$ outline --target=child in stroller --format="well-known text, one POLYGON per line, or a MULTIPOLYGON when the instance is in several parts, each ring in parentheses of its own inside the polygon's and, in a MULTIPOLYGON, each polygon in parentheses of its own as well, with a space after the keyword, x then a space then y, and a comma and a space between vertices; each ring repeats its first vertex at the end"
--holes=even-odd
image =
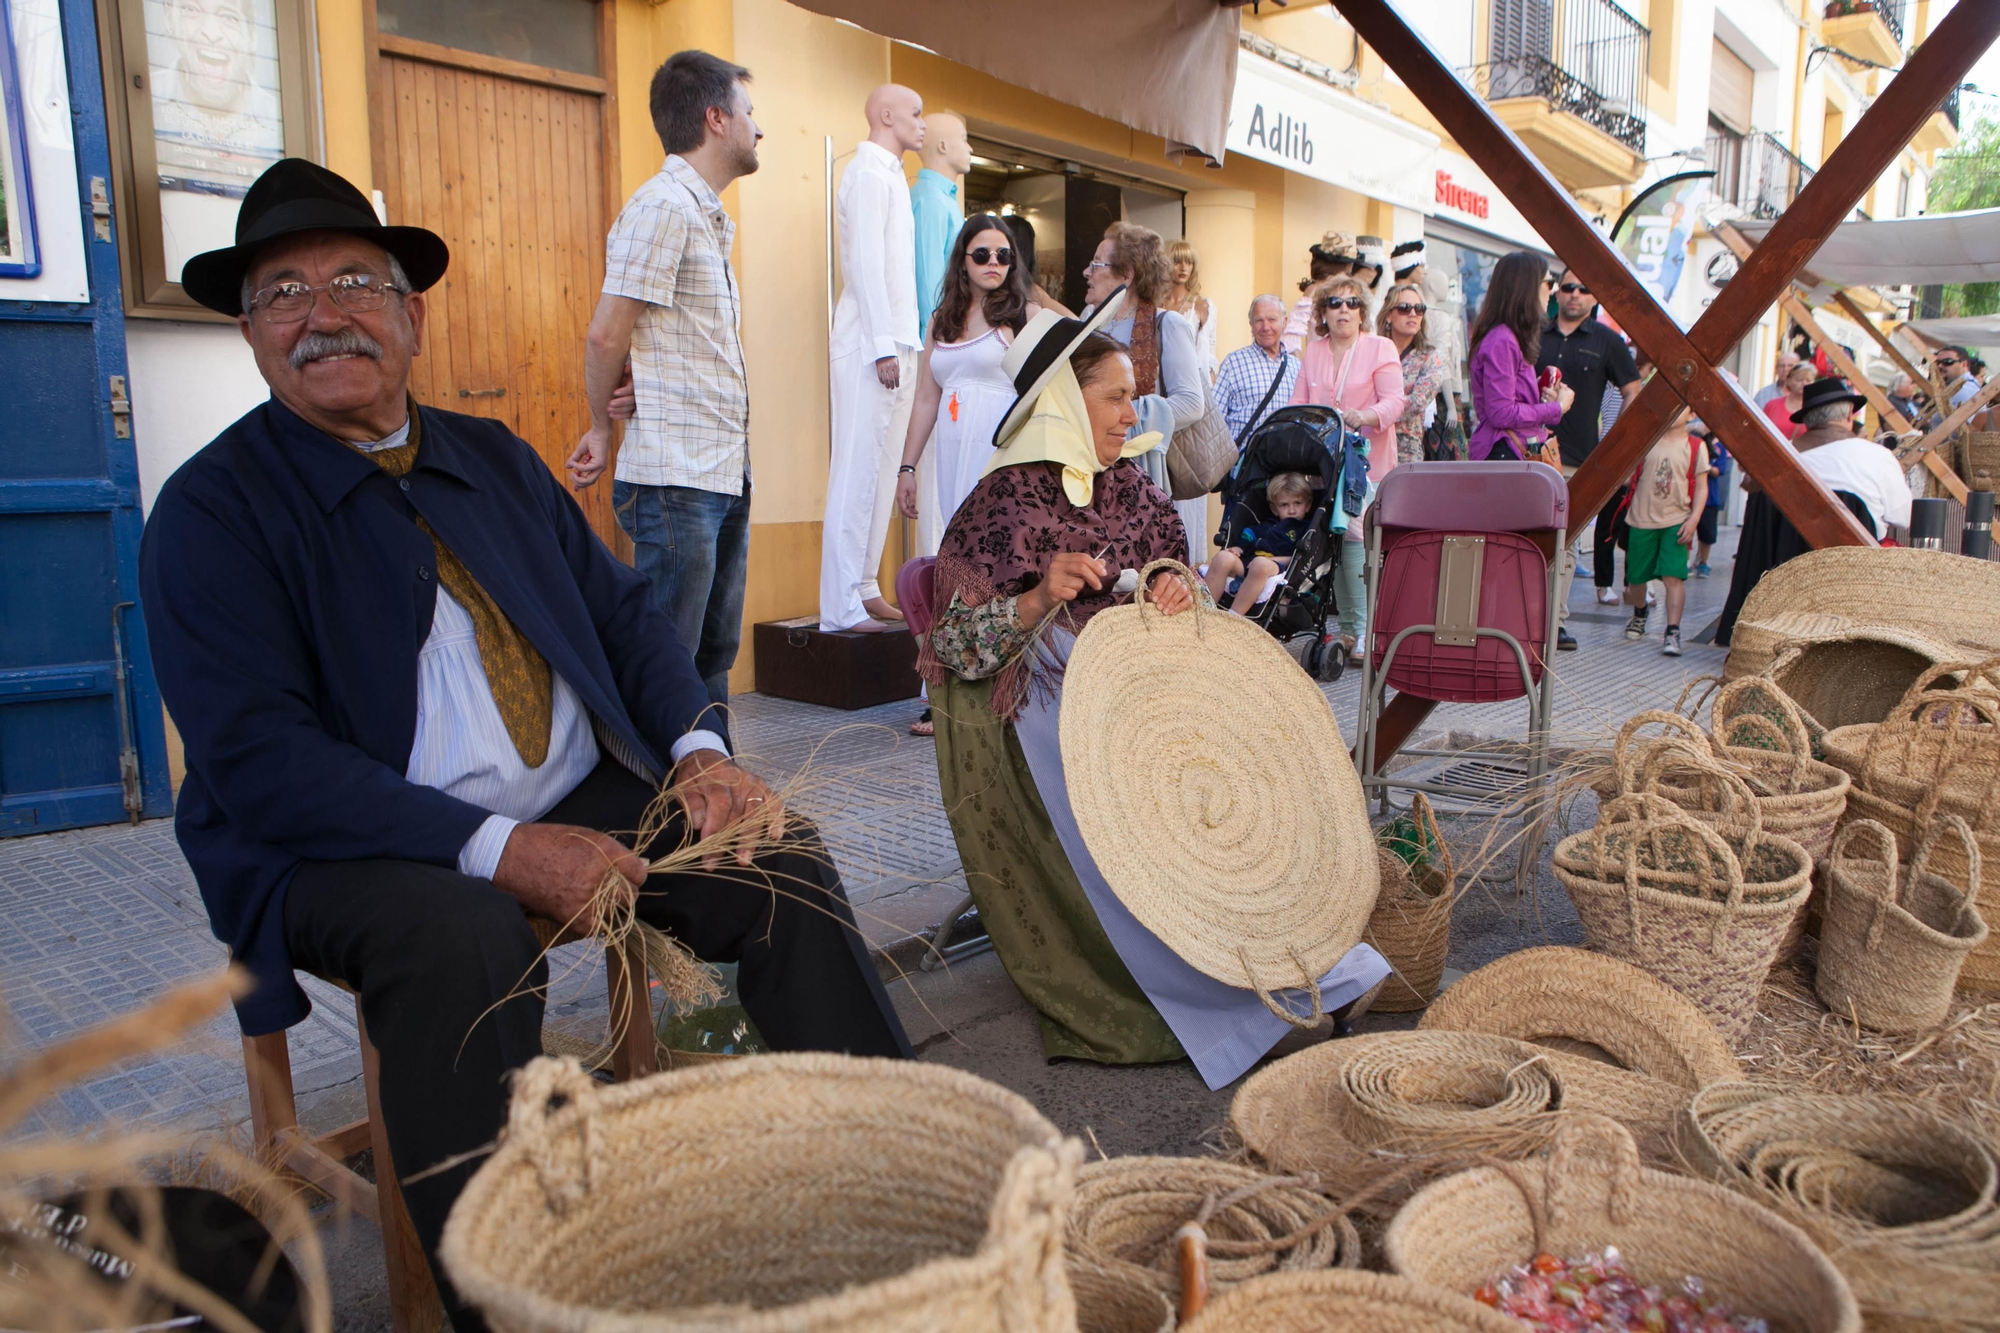
POLYGON ((1206 582, 1213 598, 1220 606, 1233 580, 1238 585, 1234 600, 1228 603, 1228 610, 1241 616, 1256 606, 1267 585, 1280 574, 1292 558, 1312 508, 1313 490, 1311 479, 1300 473, 1282 473, 1270 479, 1265 492, 1272 518, 1270 522, 1247 524, 1230 535, 1232 544, 1217 552, 1206 567, 1206 582))
POLYGON ((1327 406, 1295 405, 1273 412, 1249 439, 1224 490, 1224 523, 1215 540, 1218 547, 1238 545, 1237 534, 1272 523, 1278 478, 1291 473, 1305 478, 1311 492, 1310 509, 1292 557, 1279 572, 1276 588, 1261 604, 1253 602, 1259 591, 1247 588, 1237 597, 1246 614, 1284 643, 1311 635, 1302 665, 1322 682, 1336 680, 1348 665, 1337 636, 1325 628, 1336 611, 1334 563, 1346 528, 1361 515, 1369 494, 1367 437, 1346 428, 1339 410, 1327 406))

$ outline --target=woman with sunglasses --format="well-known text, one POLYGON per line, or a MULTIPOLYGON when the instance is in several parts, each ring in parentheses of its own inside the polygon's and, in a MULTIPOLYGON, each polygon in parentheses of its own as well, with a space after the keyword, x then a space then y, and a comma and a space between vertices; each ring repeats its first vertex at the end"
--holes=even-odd
POLYGON ((1424 431, 1440 408, 1439 395, 1448 373, 1442 355, 1431 345, 1426 330, 1427 306, 1418 283, 1404 282, 1391 286, 1377 321, 1377 332, 1392 341, 1399 354, 1405 389, 1405 408, 1396 422, 1397 463, 1424 461, 1424 431))
MULTIPOLYGON (((1404 376, 1397 347, 1388 338, 1364 332, 1368 300, 1366 282, 1353 276, 1329 278, 1316 289, 1311 329, 1314 339, 1300 352, 1300 368, 1291 404, 1338 407, 1348 427, 1369 437, 1369 482, 1377 483, 1397 464, 1396 425, 1405 408, 1404 376)), ((1351 656, 1365 629, 1365 604, 1362 591, 1362 523, 1351 520, 1342 547, 1336 581, 1343 658, 1351 656)))
POLYGON ((1471 332, 1470 385, 1476 424, 1468 449, 1473 459, 1517 460, 1540 456, 1550 434, 1574 400, 1574 391, 1559 381, 1546 391, 1540 387, 1535 366, 1553 282, 1544 259, 1531 251, 1515 251, 1498 260, 1471 332))

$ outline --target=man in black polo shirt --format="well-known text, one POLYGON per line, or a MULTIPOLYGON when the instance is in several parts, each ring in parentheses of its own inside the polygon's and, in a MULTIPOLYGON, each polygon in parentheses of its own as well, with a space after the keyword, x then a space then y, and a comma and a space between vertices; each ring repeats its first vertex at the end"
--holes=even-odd
MULTIPOLYGON (((1538 367, 1556 366, 1576 397, 1556 428, 1565 478, 1574 474, 1599 443, 1602 402, 1608 384, 1627 392, 1641 378, 1623 338, 1595 318, 1597 303, 1577 275, 1566 271, 1556 286, 1557 318, 1543 328, 1538 367)), ((1616 512, 1620 496, 1614 495, 1600 513, 1594 548, 1596 562, 1608 561, 1612 555, 1607 517, 1616 512)), ((1565 550, 1560 588, 1559 615, 1564 622, 1568 616, 1568 600, 1575 564, 1573 551, 1565 550)), ((1558 630, 1558 648, 1573 649, 1576 643, 1565 627, 1558 630)))

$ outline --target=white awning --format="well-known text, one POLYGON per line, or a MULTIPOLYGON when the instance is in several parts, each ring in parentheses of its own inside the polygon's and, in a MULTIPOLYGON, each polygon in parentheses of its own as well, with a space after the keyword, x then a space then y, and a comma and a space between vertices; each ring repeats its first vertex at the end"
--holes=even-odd
MULTIPOLYGON (((1954 284, 2000 281, 2000 208, 1882 220, 1856 220, 1841 223, 1807 262, 1805 268, 1824 283, 1837 287, 1954 284)), ((1744 220, 1734 224, 1753 245, 1760 244, 1776 223, 1744 220)))
POLYGON ((1221 159, 1240 30, 1239 10, 1209 0, 1120 0, 1112 4, 1080 4, 1073 0, 1015 0, 1005 5, 902 0, 795 0, 802 7, 923 48, 997 78, 1126 125, 1189 146, 1210 158, 1221 159))
POLYGON ((1379 108, 1252 52, 1239 55, 1227 137, 1227 149, 1385 202, 1418 211, 1427 211, 1432 202, 1439 138, 1379 108))
POLYGON ((1903 326, 1921 334, 1932 343, 1942 345, 1961 345, 1971 348, 1987 349, 2000 348, 2000 314, 1974 317, 1922 319, 1910 321, 1903 326))

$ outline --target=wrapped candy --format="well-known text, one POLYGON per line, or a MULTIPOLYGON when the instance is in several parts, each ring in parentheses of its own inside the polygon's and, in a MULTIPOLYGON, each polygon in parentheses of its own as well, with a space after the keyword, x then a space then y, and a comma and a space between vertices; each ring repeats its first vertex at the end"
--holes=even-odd
POLYGON ((1678 1292, 1668 1294, 1639 1282, 1626 1270, 1616 1247, 1567 1261, 1545 1252, 1481 1285, 1474 1298, 1541 1333, 1769 1333, 1766 1320, 1738 1314, 1725 1303, 1710 1297, 1699 1275, 1684 1277, 1678 1292))

